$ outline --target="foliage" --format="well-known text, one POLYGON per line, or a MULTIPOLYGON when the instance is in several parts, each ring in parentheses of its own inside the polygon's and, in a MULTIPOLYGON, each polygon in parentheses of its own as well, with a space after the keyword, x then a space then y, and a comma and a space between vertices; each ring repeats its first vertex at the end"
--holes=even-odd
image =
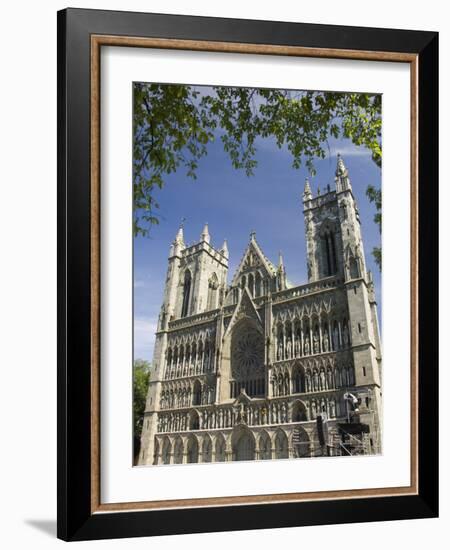
POLYGON ((139 441, 142 429, 147 393, 150 377, 150 364, 148 361, 141 359, 137 359, 134 361, 133 374, 133 420, 135 456, 139 448, 139 441))
MULTIPOLYGON (((382 191, 378 189, 371 185, 369 185, 366 190, 366 195, 371 203, 375 205, 376 212, 374 216, 374 223, 378 225, 379 231, 381 235, 382 227, 382 191)), ((374 247, 372 251, 375 261, 381 272, 382 264, 382 256, 380 247, 374 247)))
POLYGON ((292 167, 299 168, 303 163, 314 174, 314 158, 324 158, 329 137, 350 139, 355 144, 367 147, 372 153, 372 160, 381 166, 381 95, 262 89, 216 87, 200 90, 192 86, 137 83, 134 86, 133 152, 134 234, 147 235, 152 224, 158 224, 157 205, 154 196, 155 189, 163 187, 166 176, 180 169, 185 170, 186 176, 195 179, 200 159, 206 155, 208 143, 213 142, 218 135, 234 168, 244 170, 248 177, 252 175, 257 164, 255 158, 257 138, 272 138, 279 148, 286 146, 292 156, 292 167))

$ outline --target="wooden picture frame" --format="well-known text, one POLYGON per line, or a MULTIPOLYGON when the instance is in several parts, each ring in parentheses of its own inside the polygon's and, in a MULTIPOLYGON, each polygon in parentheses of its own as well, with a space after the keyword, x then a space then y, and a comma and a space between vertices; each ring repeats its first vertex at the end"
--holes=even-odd
POLYGON ((76 540, 279 527, 433 517, 438 515, 438 330, 438 237, 438 34, 430 32, 364 28, 75 9, 58 12, 58 538, 76 540), (233 497, 183 501, 158 501, 138 503, 102 504, 100 498, 100 214, 100 49, 106 45, 249 54, 386 61, 410 64, 411 70, 411 439, 411 485, 407 487, 233 497))

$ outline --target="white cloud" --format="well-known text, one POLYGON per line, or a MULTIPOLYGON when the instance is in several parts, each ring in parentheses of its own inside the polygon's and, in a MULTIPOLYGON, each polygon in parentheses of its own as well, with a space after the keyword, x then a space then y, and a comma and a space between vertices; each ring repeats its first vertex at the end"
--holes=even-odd
POLYGON ((371 156, 371 151, 364 147, 349 144, 344 146, 334 145, 330 147, 331 155, 333 157, 339 153, 344 159, 351 157, 358 157, 371 156))

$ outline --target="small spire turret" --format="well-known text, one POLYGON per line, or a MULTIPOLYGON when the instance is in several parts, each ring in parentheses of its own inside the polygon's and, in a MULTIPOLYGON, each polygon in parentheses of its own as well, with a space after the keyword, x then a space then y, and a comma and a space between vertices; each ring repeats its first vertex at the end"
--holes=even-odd
POLYGON ((208 223, 205 223, 203 230, 201 234, 201 242, 205 242, 210 243, 210 236, 209 232, 208 223))
POLYGON ((312 199, 312 193, 309 180, 310 179, 306 178, 305 181, 303 196, 303 202, 305 202, 312 199))
POLYGON ((337 158, 337 165, 335 174, 336 190, 338 192, 352 189, 350 181, 348 174, 348 171, 339 152, 337 158))
POLYGON ((227 242, 227 240, 225 239, 222 246, 221 251, 223 255, 227 258, 229 257, 229 252, 227 242))

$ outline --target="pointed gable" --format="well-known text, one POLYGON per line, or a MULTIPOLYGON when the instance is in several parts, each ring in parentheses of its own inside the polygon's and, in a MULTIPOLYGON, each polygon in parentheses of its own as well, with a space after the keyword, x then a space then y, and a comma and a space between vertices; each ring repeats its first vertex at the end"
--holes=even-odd
POLYGON ((229 324, 225 332, 224 337, 233 329, 234 325, 242 319, 246 318, 254 320, 258 329, 262 331, 262 322, 259 314, 257 310, 249 293, 247 288, 243 289, 243 290, 235 309, 229 324))
POLYGON ((254 232, 253 234, 252 232, 250 241, 232 280, 231 286, 237 286, 242 275, 252 270, 259 269, 263 271, 265 275, 272 277, 276 275, 276 268, 268 259, 263 252, 256 240, 254 232))

